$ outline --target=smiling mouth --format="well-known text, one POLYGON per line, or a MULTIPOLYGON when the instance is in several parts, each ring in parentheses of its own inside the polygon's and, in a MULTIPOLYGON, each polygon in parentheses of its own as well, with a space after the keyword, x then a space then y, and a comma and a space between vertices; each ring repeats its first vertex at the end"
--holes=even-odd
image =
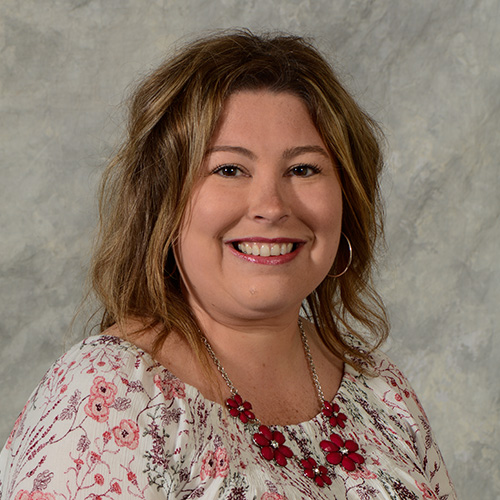
POLYGON ((267 243, 247 242, 243 241, 241 242, 233 242, 232 244, 235 250, 246 255, 260 256, 263 257, 285 255, 291 253, 297 249, 300 243, 287 242, 289 243, 267 243))

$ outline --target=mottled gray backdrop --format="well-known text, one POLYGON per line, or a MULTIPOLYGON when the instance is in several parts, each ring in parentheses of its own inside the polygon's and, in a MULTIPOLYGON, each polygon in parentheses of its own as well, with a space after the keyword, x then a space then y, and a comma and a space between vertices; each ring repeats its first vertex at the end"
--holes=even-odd
POLYGON ((49 365, 81 332, 82 321, 76 324, 76 332, 69 340, 66 332, 82 294, 96 212, 95 191, 102 168, 121 135, 123 122, 122 102, 132 83, 157 64, 176 40, 213 28, 243 26, 258 30, 278 29, 313 36, 362 105, 382 123, 388 140, 388 168, 384 180, 387 214, 388 250, 381 261, 379 284, 392 316, 392 337, 387 349, 411 379, 425 406, 461 499, 500 499, 500 448, 499 417, 500 341, 497 335, 500 303, 499 231, 500 218, 499 147, 500 108, 500 13, 498 0, 244 0, 0 0, 0 238, 0 440, 4 441, 26 399, 49 365))

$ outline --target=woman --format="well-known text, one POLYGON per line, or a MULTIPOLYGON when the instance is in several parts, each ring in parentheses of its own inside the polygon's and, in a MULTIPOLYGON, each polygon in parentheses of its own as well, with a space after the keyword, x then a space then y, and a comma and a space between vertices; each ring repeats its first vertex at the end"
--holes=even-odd
POLYGON ((188 45, 141 83, 133 98, 127 139, 106 173, 101 200, 101 236, 92 268, 93 289, 103 305, 102 334, 76 345, 51 368, 23 410, 0 458, 2 498, 28 499, 77 498, 224 498, 228 499, 361 498, 457 498, 423 410, 405 377, 377 348, 385 340, 387 325, 382 303, 369 284, 375 244, 380 228, 378 179, 382 163, 375 126, 341 86, 326 62, 308 42, 293 36, 260 37, 245 31, 217 34, 188 45))

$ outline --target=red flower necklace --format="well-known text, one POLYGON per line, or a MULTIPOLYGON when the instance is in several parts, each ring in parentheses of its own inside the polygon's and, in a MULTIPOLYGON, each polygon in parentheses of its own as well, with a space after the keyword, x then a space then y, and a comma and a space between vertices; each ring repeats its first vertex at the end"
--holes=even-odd
MULTIPOLYGON (((326 466, 320 465, 310 456, 300 460, 285 443, 286 439, 283 433, 261 424, 253 435, 253 442, 260 447, 261 456, 266 460, 275 462, 279 466, 286 466, 289 459, 293 459, 303 470, 304 475, 313 480, 320 487, 332 484, 326 466)), ((332 433, 329 440, 323 440, 320 444, 321 449, 326 453, 326 461, 332 465, 339 465, 348 472, 354 471, 356 466, 365 463, 362 455, 358 453, 359 447, 357 443, 350 439, 345 440, 338 434, 332 433)), ((260 423, 253 413, 251 403, 243 400, 229 378, 223 367, 205 336, 199 332, 208 352, 229 389, 232 395, 226 402, 230 415, 238 419, 244 424, 251 424, 260 423)), ((332 428, 338 427, 344 429, 347 416, 340 412, 339 404, 326 402, 316 371, 304 329, 300 318, 298 323, 305 354, 308 361, 313 381, 319 400, 322 405, 322 413, 332 428)))

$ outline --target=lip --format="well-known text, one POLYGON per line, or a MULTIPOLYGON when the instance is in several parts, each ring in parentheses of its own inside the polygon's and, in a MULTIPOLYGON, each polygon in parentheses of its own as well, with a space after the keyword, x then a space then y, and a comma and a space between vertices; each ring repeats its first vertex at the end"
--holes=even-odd
POLYGON ((304 246, 306 240, 295 238, 288 238, 284 237, 276 238, 250 237, 243 237, 240 238, 228 240, 224 242, 231 253, 237 257, 251 263, 267 265, 281 265, 289 262, 296 258, 304 246), (292 243, 297 244, 297 248, 290 253, 282 255, 265 257, 245 254, 236 250, 233 245, 240 242, 264 243, 273 244, 292 243))
POLYGON ((236 238, 224 241, 225 244, 232 244, 240 242, 251 242, 272 243, 305 243, 305 240, 296 238, 288 238, 284 237, 276 238, 252 237, 243 237, 241 238, 236 238))

